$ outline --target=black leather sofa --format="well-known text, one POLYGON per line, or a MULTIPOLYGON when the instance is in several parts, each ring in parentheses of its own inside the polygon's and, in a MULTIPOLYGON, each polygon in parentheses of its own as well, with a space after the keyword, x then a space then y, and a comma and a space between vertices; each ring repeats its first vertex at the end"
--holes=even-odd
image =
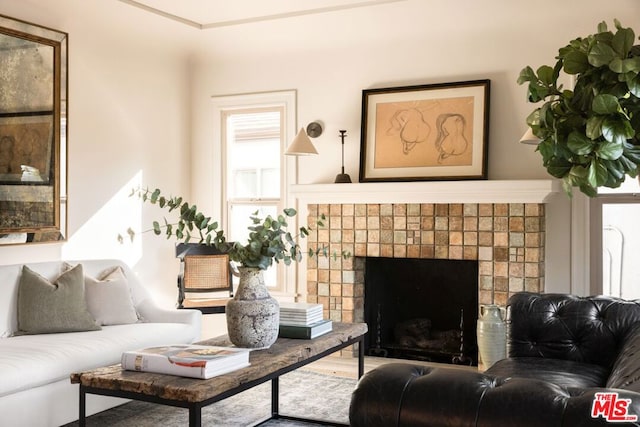
POLYGON ((520 293, 511 297, 507 306, 507 358, 499 361, 483 373, 449 367, 430 367, 409 363, 392 363, 379 366, 362 377, 352 395, 350 410, 350 424, 355 427, 430 426, 553 427, 640 425, 640 300, 628 301, 607 297, 578 297, 569 295, 520 293))

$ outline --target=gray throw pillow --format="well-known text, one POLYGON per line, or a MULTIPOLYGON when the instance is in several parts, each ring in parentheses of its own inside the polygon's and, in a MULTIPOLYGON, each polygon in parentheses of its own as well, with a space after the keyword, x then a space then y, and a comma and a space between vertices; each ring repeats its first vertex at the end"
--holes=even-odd
POLYGON ((129 324, 139 322, 138 316, 131 295, 128 281, 123 270, 119 265, 103 272, 97 279, 87 276, 85 278, 85 294, 88 310, 99 325, 108 325, 129 324))
POLYGON ((18 334, 35 334, 99 330, 101 328, 88 312, 84 292, 84 278, 82 266, 78 265, 63 273, 52 283, 25 265, 22 270, 18 292, 18 334))

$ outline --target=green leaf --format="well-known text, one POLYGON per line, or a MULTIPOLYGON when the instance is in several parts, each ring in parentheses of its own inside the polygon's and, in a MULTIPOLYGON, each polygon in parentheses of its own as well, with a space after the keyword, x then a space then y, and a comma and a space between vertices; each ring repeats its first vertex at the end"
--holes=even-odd
POLYGON ((620 57, 621 58, 626 58, 630 50, 634 43, 635 39, 635 35, 632 29, 628 28, 622 28, 617 31, 613 37, 612 44, 613 48, 620 57))
POLYGON ((619 144, 623 144, 628 139, 633 137, 634 131, 629 122, 618 118, 608 118, 603 121, 602 128, 602 132, 603 136, 607 141, 619 144))
POLYGON ((157 201, 160 194, 160 190, 159 189, 155 189, 155 190, 151 195, 150 202, 153 204, 155 204, 157 201))
POLYGON ((534 70, 529 66, 525 67, 521 71, 517 80, 517 82, 520 86, 526 82, 534 81, 537 79, 534 70))
POLYGON ((158 221, 153 221, 152 225, 154 234, 156 235, 160 235, 161 233, 160 225, 158 221))
POLYGON ((282 211, 284 212, 286 216, 290 217, 294 217, 297 213, 297 211, 293 208, 286 208, 282 211))
POLYGON ((547 167, 547 171, 553 176, 557 178, 562 178, 566 176, 570 172, 571 168, 571 164, 564 159, 556 159, 550 163, 547 167))
POLYGON ((586 136, 594 141, 602 135, 602 124, 605 118, 606 117, 600 116, 592 116, 587 120, 586 127, 586 136))
POLYGON ((637 97, 640 98, 640 75, 637 75, 636 77, 627 81, 627 85, 631 93, 632 94, 637 97))
POLYGON ((205 218, 201 220, 199 227, 201 230, 206 229, 208 228, 208 224, 211 218, 209 217, 205 217, 205 218))
POLYGON ((540 81, 544 84, 548 86, 553 84, 554 80, 554 70, 550 66, 544 65, 540 67, 539 67, 537 71, 538 77, 540 81))
POLYGON ((620 105, 616 96, 608 94, 600 94, 593 98, 592 108, 595 113, 600 114, 613 114, 619 111, 620 105))
POLYGON ((607 170, 605 166, 600 162, 596 159, 594 159, 589 167, 587 180, 589 185, 594 188, 604 185, 607 180, 607 170))
POLYGON ((579 74, 585 72, 589 66, 589 62, 586 54, 585 53, 573 50, 571 51, 564 57, 563 64, 564 71, 568 74, 579 74))
POLYGON ((608 64, 616 57, 616 53, 611 46, 601 42, 597 42, 590 51, 588 55, 588 61, 592 66, 596 67, 600 67, 608 64))
POLYGON ((593 150, 594 142, 590 139, 578 132, 575 131, 568 135, 567 145, 570 150, 574 153, 580 155, 586 155, 590 154, 593 150))
POLYGON ((602 159, 611 160, 615 160, 619 158, 623 153, 623 149, 622 144, 615 143, 611 142, 606 142, 599 145, 596 149, 596 155, 602 159))
POLYGON ((607 25, 605 21, 603 21, 598 24, 597 29, 598 33, 603 33, 608 31, 608 29, 607 25))

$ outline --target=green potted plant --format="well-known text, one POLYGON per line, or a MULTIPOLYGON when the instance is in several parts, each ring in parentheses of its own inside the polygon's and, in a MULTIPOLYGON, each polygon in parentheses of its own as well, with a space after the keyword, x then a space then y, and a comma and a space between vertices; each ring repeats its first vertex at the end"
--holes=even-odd
MULTIPOLYGON (((226 308, 227 326, 231 342, 240 347, 257 348, 269 347, 277 338, 279 322, 279 307, 277 301, 270 296, 263 280, 262 273, 275 262, 282 262, 288 265, 302 260, 303 254, 297 239, 307 237, 312 228, 306 226, 300 227, 296 236, 288 230, 287 218, 293 218, 297 213, 294 209, 286 209, 276 218, 269 217, 261 218, 254 214, 250 217, 248 242, 228 242, 218 223, 198 210, 196 206, 188 203, 181 197, 165 197, 159 189, 152 190, 139 188, 132 191, 131 196, 138 196, 142 201, 156 206, 176 216, 175 220, 154 221, 149 231, 156 235, 186 243, 197 241, 201 244, 214 246, 218 249, 229 254, 230 259, 239 265, 240 282, 233 300, 229 301, 226 308)), ((308 256, 328 255, 327 247, 308 250, 308 256)), ((130 228, 126 231, 131 239, 135 236, 135 232, 130 228)), ((324 214, 316 224, 323 227, 324 214)), ((342 252, 341 256, 345 258, 351 255, 347 252, 342 252)), ((122 243, 124 239, 121 235, 117 237, 122 243)))
POLYGON ((535 103, 544 102, 527 117, 527 123, 541 143, 536 147, 543 159, 543 165, 552 176, 562 179, 565 191, 570 195, 574 186, 590 197, 597 195, 597 187, 604 186, 614 188, 619 186, 627 176, 637 177, 640 159, 640 46, 634 45, 636 37, 632 29, 623 27, 615 20, 616 32, 609 31, 605 22, 598 24, 597 33, 572 40, 564 47, 560 48, 555 66, 542 65, 535 72, 529 65, 522 70, 518 79, 519 84, 528 83, 528 100, 535 103), (576 77, 573 90, 563 88, 558 82, 561 71, 576 77))

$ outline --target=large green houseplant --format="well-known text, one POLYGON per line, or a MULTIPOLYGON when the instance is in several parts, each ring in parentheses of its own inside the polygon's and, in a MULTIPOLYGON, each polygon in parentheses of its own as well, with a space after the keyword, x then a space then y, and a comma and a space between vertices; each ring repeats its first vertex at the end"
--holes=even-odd
POLYGON ((592 197, 597 194, 597 187, 603 186, 615 188, 623 182, 626 176, 637 177, 640 161, 640 46, 635 45, 636 37, 632 29, 623 27, 615 20, 616 32, 609 31, 605 22, 600 23, 595 34, 575 39, 559 50, 555 67, 544 65, 534 71, 529 65, 522 70, 518 79, 519 84, 528 83, 528 97, 531 102, 544 102, 528 116, 527 121, 533 132, 541 141, 537 148, 542 156, 544 166, 551 175, 562 179, 565 191, 570 195, 573 187, 592 197), (561 71, 576 77, 573 90, 565 89, 558 82, 561 71))

